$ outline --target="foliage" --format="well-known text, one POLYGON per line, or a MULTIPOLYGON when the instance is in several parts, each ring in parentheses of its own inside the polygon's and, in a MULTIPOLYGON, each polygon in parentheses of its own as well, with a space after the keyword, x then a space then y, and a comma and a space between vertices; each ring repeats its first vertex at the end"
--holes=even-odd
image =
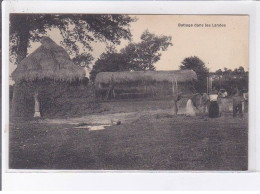
POLYGON ((73 64, 75 64, 79 66, 85 67, 89 67, 90 64, 92 60, 94 60, 93 56, 89 53, 85 53, 78 55, 71 60, 75 63, 73 64))
POLYGON ((223 71, 220 69, 219 69, 214 73, 217 75, 223 75, 223 71))
POLYGON ((170 36, 157 36, 153 34, 146 30, 141 36, 141 42, 137 43, 130 43, 124 48, 119 52, 115 51, 114 49, 110 49, 105 53, 102 54, 93 67, 92 71, 90 73, 91 77, 90 78, 93 82, 97 73, 99 72, 130 71, 154 70, 155 70, 154 64, 159 61, 161 56, 161 52, 167 50, 168 47, 172 45, 170 36))
POLYGON ((204 62, 196 56, 191 56, 193 57, 188 57, 183 60, 182 63, 179 68, 182 70, 188 69, 192 70, 196 72, 198 78, 198 82, 195 85, 195 89, 199 92, 201 93, 206 92, 207 86, 207 81, 206 81, 209 74, 209 71, 207 67, 206 67, 204 62))
POLYGON ((150 33, 147 29, 141 36, 141 42, 137 43, 131 43, 123 49, 122 48, 121 53, 126 57, 127 57, 129 63, 132 64, 132 69, 135 70, 155 70, 154 64, 160 60, 161 55, 161 51, 166 51, 169 46, 172 46, 171 39, 171 37, 162 35, 160 36, 155 36, 157 35, 150 33))
POLYGON ((217 90, 221 89, 225 89, 227 91, 228 95, 232 95, 236 93, 237 89, 240 91, 242 91, 244 89, 248 90, 248 79, 244 78, 245 79, 236 79, 220 80, 213 80, 212 86, 213 85, 217 90))
MULTIPOLYGON (((27 50, 30 46, 30 42, 35 42, 40 40, 41 36, 46 35, 47 31, 55 28, 59 30, 63 38, 62 44, 70 54, 76 56, 76 61, 84 58, 79 57, 81 48, 83 49, 83 53, 93 50, 90 43, 97 40, 105 42, 111 42, 114 44, 119 44, 121 38, 129 40, 131 39, 131 34, 129 28, 129 24, 137 20, 127 15, 111 14, 71 14, 10 14, 10 55, 18 64, 27 54, 27 50)), ((86 66, 91 58, 88 54, 87 56, 86 66)))
POLYGON ((248 89, 248 71, 247 73, 241 65, 239 68, 236 68, 232 71, 231 69, 225 68, 224 67, 223 71, 220 69, 213 73, 211 74, 219 76, 218 77, 218 79, 214 79, 213 82, 213 87, 217 88, 218 89, 226 89, 227 93, 230 95, 234 94, 236 91, 236 89, 239 89, 240 91, 244 89, 248 89))
POLYGON ((214 74, 216 75, 229 76, 234 75, 232 76, 236 75, 240 75, 242 76, 247 74, 247 73, 241 65, 239 68, 235 68, 232 72, 232 70, 225 67, 224 68, 223 72, 221 69, 217 70, 214 74))
POLYGON ((241 66, 238 68, 234 69, 233 74, 239 75, 243 75, 245 72, 244 68, 241 66))
POLYGON ((97 61, 95 63, 90 73, 90 80, 94 81, 96 76, 99 72, 105 72, 124 71, 128 71, 129 69, 128 64, 125 57, 120 53, 109 52, 108 50, 108 52, 101 54, 101 55, 97 61))

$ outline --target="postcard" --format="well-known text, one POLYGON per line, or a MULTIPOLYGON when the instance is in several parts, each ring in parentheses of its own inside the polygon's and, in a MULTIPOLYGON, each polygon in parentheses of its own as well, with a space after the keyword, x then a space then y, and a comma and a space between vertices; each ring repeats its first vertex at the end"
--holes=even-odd
POLYGON ((9 27, 10 83, 9 169, 65 170, 214 170, 248 171, 248 103, 250 99, 248 94, 249 64, 249 15, 157 15, 105 14, 39 14, 11 13, 9 27))

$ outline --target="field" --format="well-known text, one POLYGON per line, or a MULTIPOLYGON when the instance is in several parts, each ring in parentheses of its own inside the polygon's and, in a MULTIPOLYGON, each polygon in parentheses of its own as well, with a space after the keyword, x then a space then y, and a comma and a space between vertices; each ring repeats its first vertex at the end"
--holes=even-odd
POLYGON ((247 170, 248 132, 248 120, 246 115, 242 118, 233 118, 231 112, 223 112, 221 118, 211 119, 205 116, 187 117, 181 113, 185 112, 182 107, 179 115, 173 116, 171 110, 172 104, 170 100, 131 100, 125 101, 104 102, 100 105, 103 107, 103 112, 86 115, 76 118, 60 119, 62 118, 40 120, 22 121, 11 122, 10 129, 9 164, 11 169, 79 169, 94 170, 98 169, 113 170, 247 170), (101 130, 88 130, 93 126, 97 127, 103 125, 110 125, 101 130))

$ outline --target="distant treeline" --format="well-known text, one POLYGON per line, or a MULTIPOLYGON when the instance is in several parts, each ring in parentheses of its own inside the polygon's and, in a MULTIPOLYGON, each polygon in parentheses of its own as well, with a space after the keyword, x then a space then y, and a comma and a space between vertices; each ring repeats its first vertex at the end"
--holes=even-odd
POLYGON ((248 78, 249 74, 247 70, 246 72, 242 66, 240 66, 240 67, 233 70, 233 71, 229 69, 225 68, 224 69, 223 71, 220 69, 215 72, 211 73, 210 74, 210 78, 211 76, 213 80, 212 85, 214 87, 218 90, 221 89, 225 89, 228 93, 228 95, 231 95, 235 93, 237 89, 241 91, 242 90, 248 90, 248 78))

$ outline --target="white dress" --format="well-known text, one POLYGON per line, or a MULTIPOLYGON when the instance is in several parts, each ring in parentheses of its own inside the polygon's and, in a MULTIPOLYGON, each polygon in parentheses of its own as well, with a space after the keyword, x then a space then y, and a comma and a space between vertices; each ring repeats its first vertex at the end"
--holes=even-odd
POLYGON ((191 99, 190 98, 187 102, 186 107, 186 115, 189 116, 196 116, 196 113, 195 108, 191 99))

